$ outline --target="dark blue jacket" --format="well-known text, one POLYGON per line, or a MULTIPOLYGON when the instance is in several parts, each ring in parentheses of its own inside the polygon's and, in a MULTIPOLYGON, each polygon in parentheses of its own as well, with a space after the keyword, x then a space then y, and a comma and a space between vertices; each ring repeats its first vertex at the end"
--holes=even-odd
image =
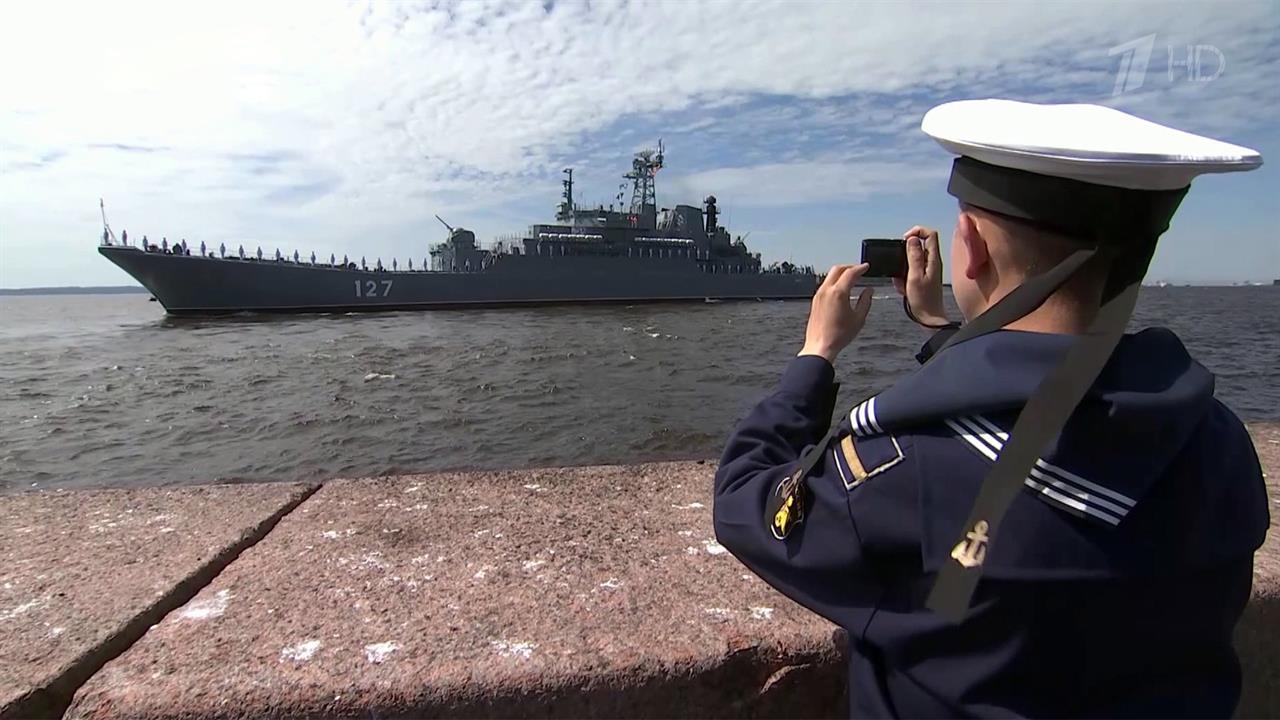
POLYGON ((1240 421, 1213 396, 1213 378, 1168 330, 1153 329, 1126 336, 1087 396, 1027 479, 983 565, 984 573, 966 620, 953 626, 923 607, 937 570, 949 558, 973 501, 1026 398, 1073 340, 1067 336, 1003 331, 956 344, 910 376, 838 418, 839 431, 807 478, 786 524, 776 525, 779 493, 803 450, 822 440, 833 420, 834 368, 820 357, 798 357, 788 367, 777 390, 752 411, 730 438, 715 479, 715 525, 718 540, 773 587, 847 630, 850 643, 849 690, 853 715, 873 717, 986 716, 1230 716, 1239 698, 1240 672, 1230 635, 1250 595, 1253 555, 1270 525, 1266 492, 1253 443, 1240 421))

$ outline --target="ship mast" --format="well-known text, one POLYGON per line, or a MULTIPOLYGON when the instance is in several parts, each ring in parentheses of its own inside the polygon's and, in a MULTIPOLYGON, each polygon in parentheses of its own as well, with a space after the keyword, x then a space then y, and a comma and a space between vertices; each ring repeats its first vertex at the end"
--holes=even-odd
POLYGON ((556 216, 557 220, 563 222, 568 222, 572 220, 574 207, 573 200, 573 168, 565 168, 562 172, 567 175, 567 179, 563 180, 562 184, 564 188, 563 199, 556 216))
POLYGON ((105 214, 105 205, 104 200, 100 197, 100 209, 102 217, 104 231, 103 234, 103 243, 106 244, 109 237, 114 242, 115 236, 113 231, 110 227, 105 214))
POLYGON ((656 215, 655 175, 663 165, 663 145, 660 139, 656 150, 646 149, 635 154, 632 171, 623 176, 632 182, 633 189, 630 211, 634 222, 644 217, 656 215))

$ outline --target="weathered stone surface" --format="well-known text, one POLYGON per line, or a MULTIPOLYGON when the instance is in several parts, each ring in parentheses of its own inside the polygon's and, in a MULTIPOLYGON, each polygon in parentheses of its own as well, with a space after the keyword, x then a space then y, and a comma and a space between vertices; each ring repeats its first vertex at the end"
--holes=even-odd
MULTIPOLYGON (((676 463, 627 467, 457 474, 332 482, 284 520, 266 540, 248 551, 187 606, 171 615, 83 687, 68 715, 75 718, 304 716, 836 716, 845 714, 843 664, 831 627, 756 581, 712 540, 709 510, 710 465, 676 463)), ((1280 716, 1276 667, 1280 541, 1274 531, 1259 556, 1255 598, 1241 626, 1239 646, 1245 670, 1244 716, 1280 716)), ((1280 503, 1280 425, 1252 428, 1271 483, 1273 503, 1280 503)))
POLYGON ((832 626, 786 600, 751 575, 713 539, 708 502, 711 465, 679 463, 353 480, 329 482, 181 611, 172 614, 82 688, 70 717, 426 716, 807 715, 842 712, 843 672, 832 626), (805 693, 783 692, 799 683, 807 685, 805 693))
POLYGON ((1241 658, 1244 681, 1242 697, 1236 716, 1248 718, 1261 717, 1280 717, 1280 424, 1254 424, 1249 427, 1267 479, 1271 504, 1272 526, 1264 545, 1255 556, 1253 597, 1236 632, 1236 645, 1241 658))
POLYGON ((182 605, 242 548, 265 533, 272 521, 313 489, 299 484, 30 493, 0 497, 0 717, 58 716, 78 686, 109 659, 125 649, 168 612, 182 605))

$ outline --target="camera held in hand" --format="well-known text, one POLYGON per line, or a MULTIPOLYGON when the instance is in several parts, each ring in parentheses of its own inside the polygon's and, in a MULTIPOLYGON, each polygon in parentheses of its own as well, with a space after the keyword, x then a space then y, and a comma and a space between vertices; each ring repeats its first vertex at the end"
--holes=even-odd
POLYGON ((907 277, 908 265, 905 240, 899 239, 866 238, 862 240, 862 249, 861 262, 871 265, 863 277, 902 278, 907 277))

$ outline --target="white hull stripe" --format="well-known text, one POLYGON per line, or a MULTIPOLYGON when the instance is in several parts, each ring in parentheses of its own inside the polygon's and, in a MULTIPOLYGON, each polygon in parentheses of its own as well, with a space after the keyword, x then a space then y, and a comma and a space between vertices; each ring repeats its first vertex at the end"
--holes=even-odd
MULTIPOLYGON (((1128 509, 1086 492, 1054 475, 1050 469, 1057 467, 1038 461, 1024 482, 1026 486, 1037 492, 1041 498, 1075 514, 1085 514, 1111 525, 1117 525, 1127 513, 1128 509)), ((1004 443, 975 424, 971 418, 946 419, 945 423, 976 451, 994 463, 997 459, 1004 443)))
POLYGON ((851 427, 855 435, 861 437, 876 434, 880 434, 884 432, 877 419, 876 412, 876 398, 872 397, 856 406, 851 411, 849 417, 851 427))

